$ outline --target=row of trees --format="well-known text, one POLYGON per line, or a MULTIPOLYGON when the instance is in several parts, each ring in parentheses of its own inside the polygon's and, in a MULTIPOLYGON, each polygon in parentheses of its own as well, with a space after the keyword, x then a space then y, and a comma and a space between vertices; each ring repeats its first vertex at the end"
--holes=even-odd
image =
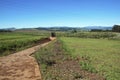
POLYGON ((120 32, 120 25, 114 25, 112 29, 113 32, 120 32))
POLYGON ((4 30, 0 29, 0 32, 13 32, 10 30, 4 30))
POLYGON ((96 29, 92 29, 91 32, 108 32, 106 31, 110 32, 112 31, 113 32, 120 32, 120 25, 114 25, 112 29, 113 30, 108 30, 96 29))

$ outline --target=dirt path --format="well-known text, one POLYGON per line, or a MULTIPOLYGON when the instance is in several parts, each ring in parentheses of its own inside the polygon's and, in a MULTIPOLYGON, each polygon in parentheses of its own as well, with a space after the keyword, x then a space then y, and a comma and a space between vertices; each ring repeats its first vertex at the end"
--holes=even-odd
POLYGON ((25 50, 9 55, 8 56, 0 57, 0 80, 41 80, 41 76, 40 74, 39 67, 35 59, 32 57, 30 55, 42 47, 48 44, 50 41, 46 41, 48 42, 45 42, 41 44, 25 50))

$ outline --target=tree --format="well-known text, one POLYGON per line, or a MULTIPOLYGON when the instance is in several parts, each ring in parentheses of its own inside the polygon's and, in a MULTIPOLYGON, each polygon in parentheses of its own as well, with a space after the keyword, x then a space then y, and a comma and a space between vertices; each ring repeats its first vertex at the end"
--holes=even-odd
POLYGON ((51 37, 56 37, 56 36, 55 32, 51 32, 51 37))
POLYGON ((74 29, 73 28, 72 33, 77 33, 77 31, 78 30, 74 29))
POLYGON ((104 30, 100 29, 91 29, 91 32, 102 32, 104 30))
POLYGON ((113 32, 120 32, 120 25, 114 25, 112 29, 113 32))

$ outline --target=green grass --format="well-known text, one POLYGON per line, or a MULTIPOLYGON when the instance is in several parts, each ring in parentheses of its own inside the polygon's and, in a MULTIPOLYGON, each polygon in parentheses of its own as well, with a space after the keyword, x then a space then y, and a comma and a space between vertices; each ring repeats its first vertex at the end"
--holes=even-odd
POLYGON ((69 53, 74 57, 79 56, 81 57, 83 61, 80 62, 81 67, 86 70, 93 72, 97 72, 98 74, 102 75, 108 80, 120 80, 120 62, 119 64, 120 56, 120 42, 119 40, 115 40, 101 39, 92 39, 86 38, 88 39, 76 38, 70 38, 62 37, 61 40, 62 40, 64 45, 69 53))
POLYGON ((31 32, 3 32, 5 33, 0 33, 0 56, 3 56, 8 55, 17 51, 19 51, 32 46, 36 44, 38 40, 41 40, 39 39, 43 38, 48 36, 41 34, 43 33, 39 34, 41 33, 37 33, 33 32, 35 33, 31 32))
POLYGON ((46 46, 42 48, 33 55, 36 59, 39 65, 41 74, 42 76, 42 80, 79 80, 77 79, 82 80, 90 80, 86 78, 88 78, 88 76, 85 77, 84 75, 86 74, 81 74, 79 70, 78 72, 78 68, 81 68, 79 67, 79 63, 77 63, 75 59, 72 59, 70 55, 68 55, 64 49, 63 45, 60 40, 56 40, 52 42, 46 46), (76 64, 76 65, 74 64, 75 62, 76 64))
POLYGON ((110 32, 79 32, 75 33, 71 32, 57 32, 57 36, 60 37, 73 37, 86 38, 93 38, 98 39, 105 38, 109 38, 113 39, 111 38, 116 37, 116 39, 118 38, 116 36, 118 35, 116 33, 110 32))
MULTIPOLYGON (((49 44, 43 48, 42 48, 34 54, 34 56, 36 59, 40 67, 41 71, 42 79, 45 80, 53 80, 54 76, 53 72, 51 75, 50 70, 52 69, 49 69, 50 67, 56 63, 56 61, 54 57, 56 56, 56 52, 52 50, 56 49, 54 47, 55 40, 54 42, 53 40, 53 42, 49 44)), ((61 79, 56 79, 59 80, 61 79)))

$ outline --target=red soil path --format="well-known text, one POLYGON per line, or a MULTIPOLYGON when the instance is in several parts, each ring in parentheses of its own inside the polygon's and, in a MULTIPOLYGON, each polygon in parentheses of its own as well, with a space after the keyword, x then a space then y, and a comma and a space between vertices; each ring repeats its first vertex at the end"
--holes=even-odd
POLYGON ((36 58, 31 57, 30 55, 34 53, 34 52, 38 50, 42 47, 43 47, 49 43, 50 43, 50 39, 46 38, 47 39, 43 39, 43 40, 39 42, 42 43, 38 45, 31 48, 29 48, 25 50, 9 55, 8 56, 0 57, 0 80, 41 80, 41 76, 40 72, 39 67, 35 59, 36 58))

